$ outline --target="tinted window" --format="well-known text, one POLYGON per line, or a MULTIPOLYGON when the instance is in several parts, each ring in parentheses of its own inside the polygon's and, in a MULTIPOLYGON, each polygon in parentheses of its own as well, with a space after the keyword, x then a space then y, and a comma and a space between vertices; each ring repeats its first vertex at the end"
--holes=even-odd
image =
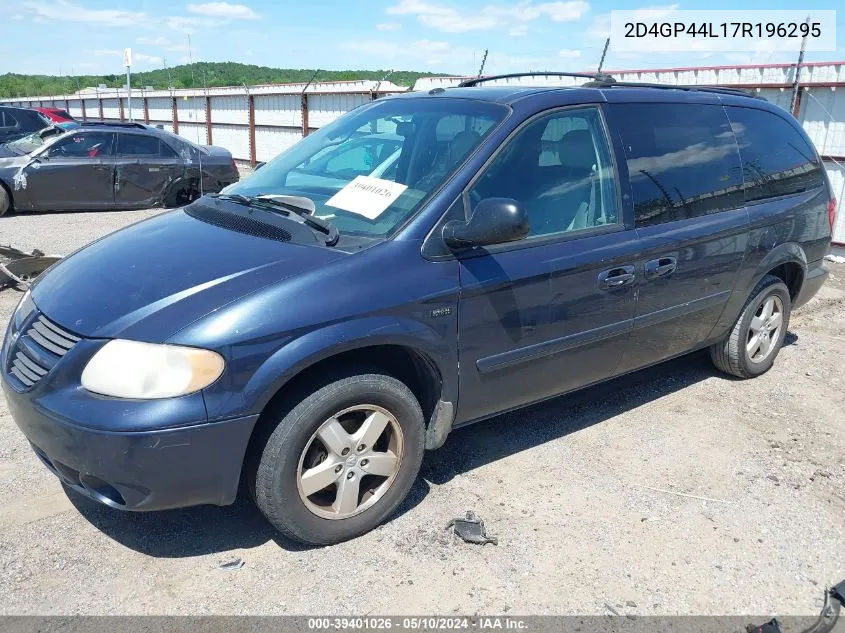
POLYGON ((100 132, 80 132, 57 141, 48 151, 48 156, 53 157, 90 158, 113 155, 113 134, 100 132))
POLYGON ((489 166, 470 191, 470 204, 474 206, 483 198, 500 197, 518 200, 526 210, 530 224, 530 237, 560 233, 617 223, 618 217, 614 171, 599 112, 594 108, 563 111, 540 118, 528 124, 513 137, 489 166))
POLYGON ((160 140, 160 154, 162 157, 171 158, 177 157, 176 151, 169 146, 166 142, 160 140))
POLYGON ((158 156, 160 152, 158 137, 124 134, 118 134, 119 141, 118 154, 125 156, 158 156))
POLYGON ((746 201, 753 201, 810 190, 822 186, 824 182, 821 168, 816 159, 815 151, 791 124, 776 114, 756 109, 728 106, 727 111, 739 145, 746 187, 746 201))
POLYGON ((18 125, 18 123, 14 116, 10 112, 6 111, 4 112, 0 112, 0 118, 3 122, 2 125, 6 127, 14 127, 18 125))
POLYGON ((679 104, 622 104, 611 107, 619 126, 626 155, 637 226, 647 226, 736 209, 743 206, 742 175, 735 139, 723 108, 717 105, 679 104))

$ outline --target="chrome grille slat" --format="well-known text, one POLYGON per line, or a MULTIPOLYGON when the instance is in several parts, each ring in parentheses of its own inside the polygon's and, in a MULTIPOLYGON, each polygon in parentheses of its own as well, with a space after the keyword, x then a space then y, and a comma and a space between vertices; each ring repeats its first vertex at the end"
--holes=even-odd
POLYGON ((38 331, 32 328, 27 331, 26 335, 43 347, 48 350, 59 356, 63 356, 68 350, 57 345, 43 337, 38 331))
POLYGON ((64 338, 67 339, 73 343, 79 342, 81 338, 63 330, 59 327, 41 315, 38 320, 38 322, 44 325, 55 332, 55 333, 64 338))
POLYGON ((20 363, 24 365, 28 369, 36 374, 40 377, 47 373, 48 369, 42 367, 35 362, 24 354, 25 353, 19 351, 15 357, 15 361, 20 363))
POLYGON ((34 386, 35 382, 27 377, 16 367, 11 367, 11 373, 16 376, 19 381, 27 387, 34 386))
POLYGON ((30 388, 37 384, 81 338, 64 330, 40 313, 25 331, 21 332, 17 341, 10 354, 11 360, 8 370, 24 388, 30 388))
POLYGON ((28 368, 21 362, 16 359, 13 363, 13 367, 30 379, 33 383, 38 381, 42 376, 28 368))
POLYGON ((68 351, 76 342, 65 338, 57 333, 52 329, 48 327, 41 321, 38 321, 31 326, 45 338, 56 345, 68 351))

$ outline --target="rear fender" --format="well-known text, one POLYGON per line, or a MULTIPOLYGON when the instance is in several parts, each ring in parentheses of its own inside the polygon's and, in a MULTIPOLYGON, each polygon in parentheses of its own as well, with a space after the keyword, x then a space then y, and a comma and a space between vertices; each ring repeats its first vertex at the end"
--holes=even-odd
POLYGON ((732 328, 739 316, 751 292, 765 275, 774 268, 786 263, 797 263, 802 269, 802 280, 806 274, 807 266, 806 255, 800 245, 794 242, 786 242, 773 247, 763 258, 755 268, 744 271, 742 277, 736 285, 719 320, 708 338, 717 339, 724 335, 732 328))

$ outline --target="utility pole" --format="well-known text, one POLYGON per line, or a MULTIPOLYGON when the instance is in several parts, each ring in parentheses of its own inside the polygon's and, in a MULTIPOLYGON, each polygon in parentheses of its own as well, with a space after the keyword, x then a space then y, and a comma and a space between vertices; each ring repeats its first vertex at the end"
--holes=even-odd
POLYGON ((489 49, 485 49, 482 59, 482 61, 479 69, 478 76, 479 77, 483 76, 483 73, 486 62, 488 55, 489 49))
POLYGON ((166 58, 163 58, 163 60, 164 68, 167 74, 167 77, 168 89, 172 90, 173 87, 171 79, 170 70, 168 66, 167 65, 166 58))
POLYGON ((601 73, 602 69, 610 43, 610 39, 609 36, 606 40, 597 70, 597 73, 601 73))
POLYGON ((123 62, 126 69, 127 104, 128 108, 128 117, 129 123, 133 121, 132 113, 131 96, 131 49, 127 47, 124 51, 123 62))
POLYGON ((791 95, 790 110, 793 115, 797 117, 799 105, 799 89, 800 75, 805 53, 806 43, 810 17, 808 16, 804 22, 808 29, 803 37, 795 72, 791 95))

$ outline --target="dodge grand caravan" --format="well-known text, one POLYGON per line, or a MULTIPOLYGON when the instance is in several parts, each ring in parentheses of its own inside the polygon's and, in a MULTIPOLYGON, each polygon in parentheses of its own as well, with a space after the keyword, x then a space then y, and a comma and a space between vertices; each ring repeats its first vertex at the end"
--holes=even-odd
POLYGON ((426 449, 441 447, 452 429, 706 347, 718 369, 744 379, 770 370, 787 333, 791 310, 807 302, 823 284, 835 205, 819 156, 796 121, 780 108, 738 91, 620 84, 600 76, 584 86, 565 88, 468 85, 374 100, 327 125, 236 185, 103 238, 56 264, 31 287, 14 313, 3 343, 0 376, 13 417, 42 461, 67 487, 117 509, 148 510, 233 502, 242 480, 266 518, 286 536, 325 545, 363 534, 389 517, 412 486, 426 449), (374 135, 397 140, 383 151, 355 139, 374 135), (390 169, 373 177, 374 170, 398 150, 390 169))

